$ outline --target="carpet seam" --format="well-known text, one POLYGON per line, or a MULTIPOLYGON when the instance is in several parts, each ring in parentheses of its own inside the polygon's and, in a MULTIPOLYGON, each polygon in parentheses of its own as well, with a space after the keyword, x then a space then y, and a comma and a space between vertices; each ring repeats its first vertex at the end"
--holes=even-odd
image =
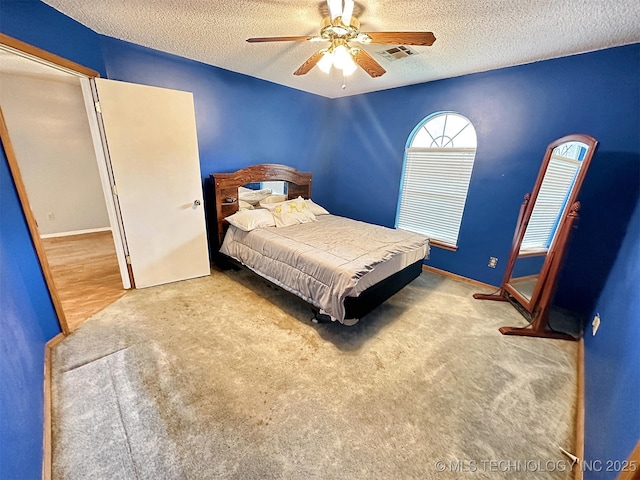
MULTIPOLYGON (((133 469, 133 473, 136 479, 136 480, 140 479, 132 453, 132 451, 130 439, 124 419, 120 402, 114 380, 113 371, 110 364, 109 366, 109 377, 112 388, 116 402, 116 404, 118 411, 118 416, 124 432, 128 455, 133 469)), ((120 351, 125 350, 121 349, 120 351)))
POLYGON ((73 366, 68 369, 60 372, 63 374, 71 372, 80 368, 84 367, 118 353, 129 349, 136 344, 127 346, 93 359, 87 361, 83 363, 73 366))

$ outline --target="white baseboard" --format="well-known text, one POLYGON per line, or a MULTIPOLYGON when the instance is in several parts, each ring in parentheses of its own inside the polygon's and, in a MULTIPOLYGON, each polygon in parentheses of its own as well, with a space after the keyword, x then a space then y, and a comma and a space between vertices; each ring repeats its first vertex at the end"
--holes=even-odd
POLYGON ((45 234, 39 236, 43 239, 50 238, 61 237, 86 234, 102 232, 111 231, 111 227, 103 227, 99 228, 81 230, 55 233, 49 234, 45 234))

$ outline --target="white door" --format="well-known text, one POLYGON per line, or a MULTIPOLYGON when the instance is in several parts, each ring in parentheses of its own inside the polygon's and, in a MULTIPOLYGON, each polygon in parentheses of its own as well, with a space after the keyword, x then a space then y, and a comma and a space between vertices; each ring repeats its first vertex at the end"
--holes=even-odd
POLYGON ((135 286, 139 288, 163 284, 210 274, 193 98, 191 93, 97 78, 96 83, 107 146, 115 183, 117 199, 119 203, 135 286))

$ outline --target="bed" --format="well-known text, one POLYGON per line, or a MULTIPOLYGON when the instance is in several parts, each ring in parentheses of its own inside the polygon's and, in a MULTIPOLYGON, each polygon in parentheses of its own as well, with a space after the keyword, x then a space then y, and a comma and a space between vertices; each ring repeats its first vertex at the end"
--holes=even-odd
POLYGON ((220 265, 230 264, 249 269, 270 283, 299 297, 310 305, 315 314, 315 320, 330 320, 352 325, 420 275, 423 261, 430 251, 428 238, 420 234, 383 227, 331 214, 311 199, 312 175, 284 165, 262 164, 242 169, 232 173, 211 173, 214 191, 217 249, 216 262, 220 265), (283 181, 287 187, 277 193, 263 187, 265 182, 283 181))

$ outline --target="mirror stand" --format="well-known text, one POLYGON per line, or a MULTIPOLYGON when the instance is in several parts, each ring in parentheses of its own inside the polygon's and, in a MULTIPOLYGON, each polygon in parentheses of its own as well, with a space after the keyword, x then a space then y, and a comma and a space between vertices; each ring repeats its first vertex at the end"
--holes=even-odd
POLYGON ((576 199, 585 175, 597 145, 597 140, 587 135, 578 134, 567 136, 552 142, 548 147, 532 193, 526 195, 520 209, 509 258, 500 289, 493 294, 475 293, 473 299, 510 302, 530 323, 525 327, 514 327, 506 326, 499 329, 502 334, 570 340, 577 340, 576 336, 554 330, 549 324, 553 296, 562 263, 568 246, 570 235, 578 218, 580 203, 576 199))
MULTIPOLYGON (((517 290, 511 287, 508 278, 503 282, 503 286, 496 294, 485 294, 477 293, 473 295, 474 299, 509 301, 529 321, 529 325, 525 327, 519 327, 503 326, 498 329, 503 334, 569 340, 574 341, 579 339, 572 335, 551 329, 549 325, 549 318, 551 310, 553 294, 555 290, 556 279, 560 269, 572 229, 578 218, 578 213, 580 206, 580 202, 575 202, 567 215, 566 220, 562 222, 562 231, 557 232, 556 239, 553 249, 548 252, 545 267, 537 279, 536 288, 539 292, 537 303, 534 308, 530 301, 517 290)), ((527 198, 522 206, 526 206, 527 198)))

